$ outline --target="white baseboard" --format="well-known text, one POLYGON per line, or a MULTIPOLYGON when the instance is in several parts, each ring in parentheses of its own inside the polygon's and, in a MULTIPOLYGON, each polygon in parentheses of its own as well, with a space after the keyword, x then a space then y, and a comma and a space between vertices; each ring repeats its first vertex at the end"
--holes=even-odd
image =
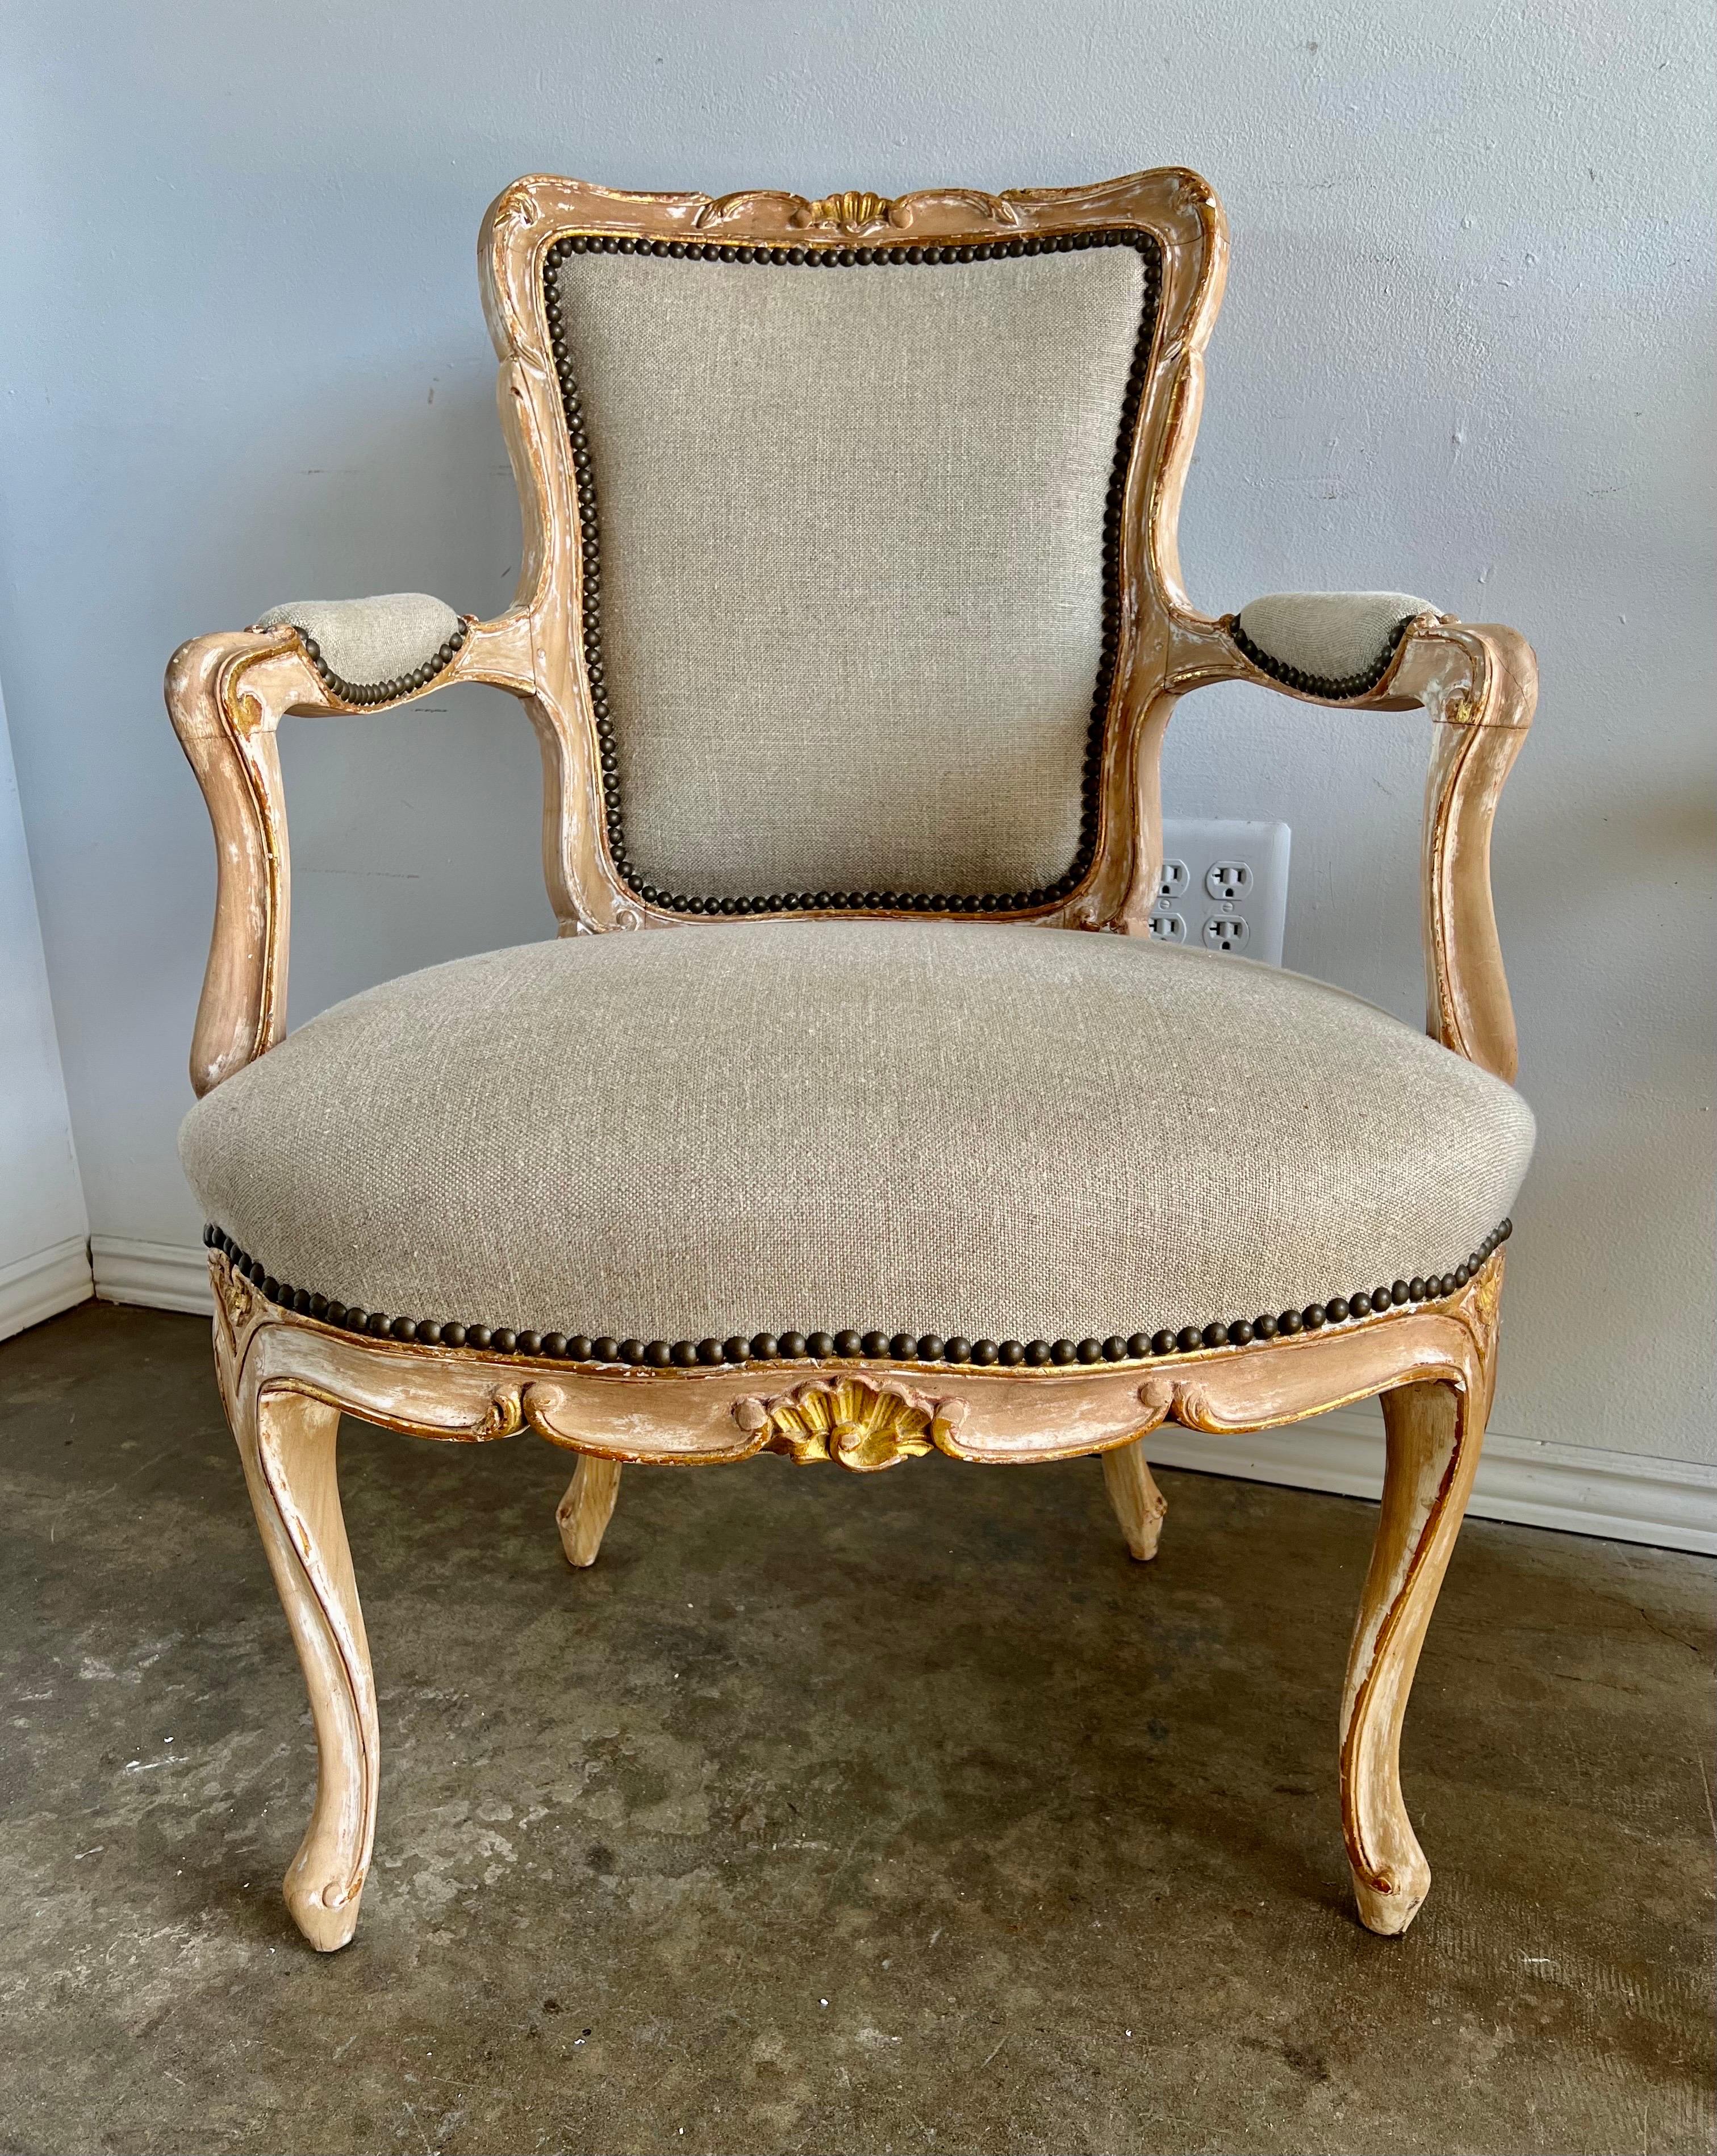
POLYGON ((0 1268, 0 1338, 7 1337, 90 1299, 93 1291, 90 1251, 87 1239, 78 1235, 0 1268))
MULTIPOLYGON (((1488 1435, 1469 1509, 1473 1516, 1717 1555, 1717 1466, 1494 1434, 1488 1435)), ((1146 1456, 1161 1465, 1376 1501, 1381 1491, 1383 1453, 1381 1415, 1374 1405, 1339 1412, 1283 1430, 1245 1436, 1217 1437, 1172 1427, 1146 1440, 1146 1456)), ((207 1315, 213 1307, 203 1250, 97 1236, 92 1240, 95 1291, 102 1299, 207 1315)))
MULTIPOLYGON (((1468 1507, 1470 1516, 1717 1555, 1717 1466, 1561 1443, 1520 1439, 1494 1432, 1488 1434, 1468 1507)), ((1299 1424, 1248 1435, 1212 1436, 1178 1428, 1164 1429, 1145 1440, 1146 1455, 1156 1464, 1375 1500, 1381 1489, 1383 1443, 1381 1412, 1372 1406, 1339 1411, 1299 1424)))
POLYGON ((213 1309, 206 1253, 202 1248, 164 1245, 142 1240, 98 1235, 90 1239, 95 1294, 102 1300, 208 1316, 213 1309))

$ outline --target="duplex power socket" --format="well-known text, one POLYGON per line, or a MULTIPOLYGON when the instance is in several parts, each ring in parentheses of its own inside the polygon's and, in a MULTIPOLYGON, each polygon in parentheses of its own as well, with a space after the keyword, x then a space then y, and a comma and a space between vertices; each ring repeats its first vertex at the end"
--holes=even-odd
POLYGON ((1164 819, 1164 862, 1149 926, 1156 940, 1231 953, 1280 966, 1284 932, 1291 834, 1286 824, 1228 819, 1164 819))

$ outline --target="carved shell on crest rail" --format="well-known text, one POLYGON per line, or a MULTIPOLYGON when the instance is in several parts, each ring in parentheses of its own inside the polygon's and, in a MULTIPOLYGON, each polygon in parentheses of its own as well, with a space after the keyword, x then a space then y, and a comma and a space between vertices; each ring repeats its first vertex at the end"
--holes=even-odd
POLYGON ((767 1400, 747 1396, 733 1404, 733 1418, 749 1435, 765 1432, 759 1449, 783 1454, 801 1465, 830 1460, 854 1472, 878 1472, 938 1449, 952 1451, 956 1433, 967 1412, 964 1401, 929 1399, 894 1383, 874 1384, 857 1377, 817 1378, 767 1400))
POLYGON ((868 191, 851 190, 807 203, 792 215, 792 225, 802 229, 834 228, 850 233, 861 233, 884 224, 907 231, 915 225, 921 208, 933 213, 957 208, 983 223, 1002 227, 1015 227, 1019 222, 1017 211, 1004 199, 973 189, 951 189, 891 199, 868 191))
POLYGON ((926 219, 933 228, 952 229, 979 223, 1011 229, 1020 223, 1017 213, 1006 200, 976 190, 949 188, 891 199, 870 190, 850 189, 812 200, 772 191, 746 191, 706 203, 694 219, 696 229, 746 223, 761 211, 785 212, 790 228, 805 231, 832 231, 854 236, 885 229, 905 233, 926 219))
POLYGON ((859 232, 894 220, 897 205, 893 200, 868 191, 848 190, 836 195, 809 202, 793 214, 791 223, 798 228, 835 228, 848 232, 859 232))

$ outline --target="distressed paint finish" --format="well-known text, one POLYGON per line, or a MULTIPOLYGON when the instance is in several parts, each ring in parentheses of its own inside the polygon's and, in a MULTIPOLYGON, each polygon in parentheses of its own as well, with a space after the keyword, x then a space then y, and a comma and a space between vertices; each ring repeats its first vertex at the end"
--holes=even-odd
POLYGON ((621 1468, 619 1463, 597 1455, 582 1456, 556 1511, 556 1522, 567 1562, 576 1568, 586 1568, 595 1562, 618 1498, 621 1468))
POLYGON ((1413 1670, 1476 1467, 1491 1390, 1504 1253, 1497 1251, 1474 1277, 1445 1300, 1266 1344, 1200 1350, 1140 1366, 937 1371, 932 1395, 921 1366, 807 1362, 799 1383, 760 1399, 756 1369, 569 1368, 561 1361, 358 1338, 266 1302, 220 1253, 212 1253, 218 1375, 315 1705, 320 1774, 312 1823, 285 1885, 288 1906, 312 1944, 331 1950, 351 1938, 373 1843, 377 1745, 370 1663, 332 1476, 335 1430, 341 1410, 402 1433, 457 1442, 489 1442, 529 1430, 582 1455, 556 1518, 570 1563, 593 1563, 617 1496, 620 1464, 720 1465, 776 1450, 875 1473, 935 1450, 972 1465, 1029 1465, 1096 1454, 1131 1554, 1154 1556, 1165 1507, 1140 1450, 1140 1438, 1170 1422, 1210 1434, 1279 1426, 1382 1392, 1391 1433, 1383 1507, 1351 1651, 1341 1746, 1343 1821, 1361 1917, 1376 1932, 1403 1931, 1423 1900, 1429 1877, 1399 1786, 1398 1746, 1413 1670))
POLYGON ((1130 1445, 1105 1452, 1100 1456, 1108 1497, 1122 1529, 1130 1555, 1137 1561, 1148 1562, 1156 1556, 1167 1505, 1152 1476, 1140 1440, 1130 1445))
MULTIPOLYGON (((994 1465, 1103 1454, 1112 1505, 1135 1556, 1154 1553, 1163 1508, 1137 1440, 1169 1421, 1210 1434, 1261 1430, 1384 1393, 1392 1434, 1377 1556, 1363 1597, 1343 1739, 1342 1816, 1361 1917, 1376 1931, 1404 1929, 1429 1879, 1402 1802, 1395 1759, 1417 1650, 1466 1499, 1493 1385, 1499 1253, 1450 1297, 1320 1332, 1120 1366, 951 1370, 932 1396, 917 1365, 812 1366, 795 1389, 760 1399, 756 1371, 730 1368, 605 1371, 402 1342, 363 1342, 262 1303, 220 1255, 212 1257, 222 1388, 315 1705, 320 1769, 316 1810, 286 1897, 306 1936, 325 1948, 350 1938, 373 1836, 376 1744, 370 1666, 332 1481, 333 1433, 341 1410, 417 1435, 484 1440, 530 1429, 607 1467, 581 1467, 556 1515, 570 1561, 594 1561, 625 1461, 736 1462, 771 1447, 874 1473, 929 1451, 994 1465), (1427 1498, 1423 1482, 1446 1424, 1455 1463, 1427 1498)), ((1157 325, 1119 503, 1119 643, 1105 737, 1096 848, 1084 884, 1036 916, 1049 926, 1132 933, 1149 913, 1161 850, 1159 751, 1176 701, 1197 686, 1243 680, 1277 688, 1235 645, 1230 622, 1199 615, 1181 585, 1176 527, 1202 395, 1203 357, 1227 271, 1227 227, 1212 189, 1194 172, 1167 168, 1084 187, 989 193, 949 188, 905 196, 633 195, 541 175, 514 183, 491 206, 479 246, 485 307, 500 364, 498 397, 523 506, 525 544, 514 605, 495 622, 474 624, 438 683, 484 680, 520 698, 537 731, 545 772, 543 848, 548 891, 563 934, 681 925, 643 904, 615 874, 602 814, 594 711, 578 631, 585 546, 541 294, 548 251, 566 234, 616 234, 664 245, 689 234, 829 247, 873 225, 944 244, 1133 227, 1156 234, 1163 264, 1157 325)), ((243 632, 184 645, 168 671, 167 703, 214 822, 220 874, 215 929, 192 1055, 192 1081, 204 1092, 274 1044, 284 1025, 290 868, 275 727, 284 713, 346 709, 311 666, 296 634, 243 632)), ((1489 833, 1497 797, 1534 710, 1533 655, 1515 632, 1420 616, 1360 711, 1427 710, 1435 725, 1422 858, 1430 1031, 1455 1052, 1511 1077, 1515 1037, 1489 891, 1489 833)))

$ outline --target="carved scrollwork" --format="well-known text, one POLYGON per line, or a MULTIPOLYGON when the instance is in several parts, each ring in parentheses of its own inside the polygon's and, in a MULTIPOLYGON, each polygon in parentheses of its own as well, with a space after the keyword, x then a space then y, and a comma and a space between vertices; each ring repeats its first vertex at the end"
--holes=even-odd
POLYGON ((1138 1433, 1143 1435, 1168 1422, 1207 1435, 1230 1434, 1238 1428, 1249 1427, 1243 1410, 1238 1414, 1224 1407, 1221 1397, 1207 1380, 1193 1373, 1177 1377, 1160 1376, 1148 1380, 1140 1387, 1138 1398, 1152 1419, 1138 1433))
POLYGON ((727 228, 753 228, 761 223, 792 232, 830 232, 856 236, 884 229, 903 232, 921 228, 934 231, 968 229, 975 223, 1009 230, 1020 226, 1019 212, 1007 200, 973 189, 932 190, 892 199, 871 190, 848 189, 811 200, 776 191, 743 191, 704 204, 693 221, 694 230, 727 228))
POLYGON ((245 1330, 260 1301, 249 1281, 238 1275, 223 1257, 211 1256, 211 1271, 222 1309, 235 1336, 245 1330))
POLYGON ((1069 928, 1099 933, 1121 934, 1126 932, 1125 921, 1116 917, 1112 908, 1089 898, 1073 908, 1064 916, 1064 925, 1069 928))
POLYGON ((224 1348, 235 1360, 261 1302, 248 1280, 238 1274, 224 1255, 211 1250, 208 1260, 218 1322, 224 1335, 224 1348))
POLYGON ((1138 1398, 1150 1419, 1139 1426, 1138 1435, 1146 1435, 1171 1421, 1187 1428, 1211 1434, 1228 1430, 1229 1424, 1219 1418, 1207 1387, 1193 1375, 1172 1377, 1165 1375, 1151 1378, 1139 1387, 1138 1398))
POLYGON ((1476 1274, 1454 1305, 1485 1354, 1489 1354, 1499 1324, 1504 1253, 1497 1250, 1476 1274))
POLYGON ((525 230, 537 221, 540 206, 529 187, 520 183, 508 190, 505 205, 497 217, 496 222, 498 228, 525 230))
POLYGON ((846 1375, 812 1379, 768 1400, 747 1396, 734 1403, 732 1415, 743 1431, 762 1439, 757 1449, 782 1453, 801 1465, 830 1460, 853 1472, 878 1472, 937 1449, 950 1450, 966 1409, 963 1401, 930 1400, 891 1381, 878 1384, 846 1375))
POLYGON ((1140 1403, 1149 1412, 1153 1419, 1147 1427, 1154 1430, 1167 1420, 1173 1409, 1176 1389, 1174 1380, 1166 1377, 1153 1377, 1146 1380, 1138 1389, 1138 1397, 1140 1403))
POLYGON ((494 1392, 484 1415, 469 1429, 469 1436, 474 1441, 485 1441, 517 1434, 525 1427, 526 1417, 519 1386, 504 1386, 494 1392))
POLYGON ((983 222, 1006 228, 1017 228, 1021 221, 1018 211, 1007 199, 976 190, 956 188, 930 192, 900 198, 892 206, 891 218, 900 228, 910 229, 916 223, 920 208, 942 213, 951 208, 969 212, 983 222))

